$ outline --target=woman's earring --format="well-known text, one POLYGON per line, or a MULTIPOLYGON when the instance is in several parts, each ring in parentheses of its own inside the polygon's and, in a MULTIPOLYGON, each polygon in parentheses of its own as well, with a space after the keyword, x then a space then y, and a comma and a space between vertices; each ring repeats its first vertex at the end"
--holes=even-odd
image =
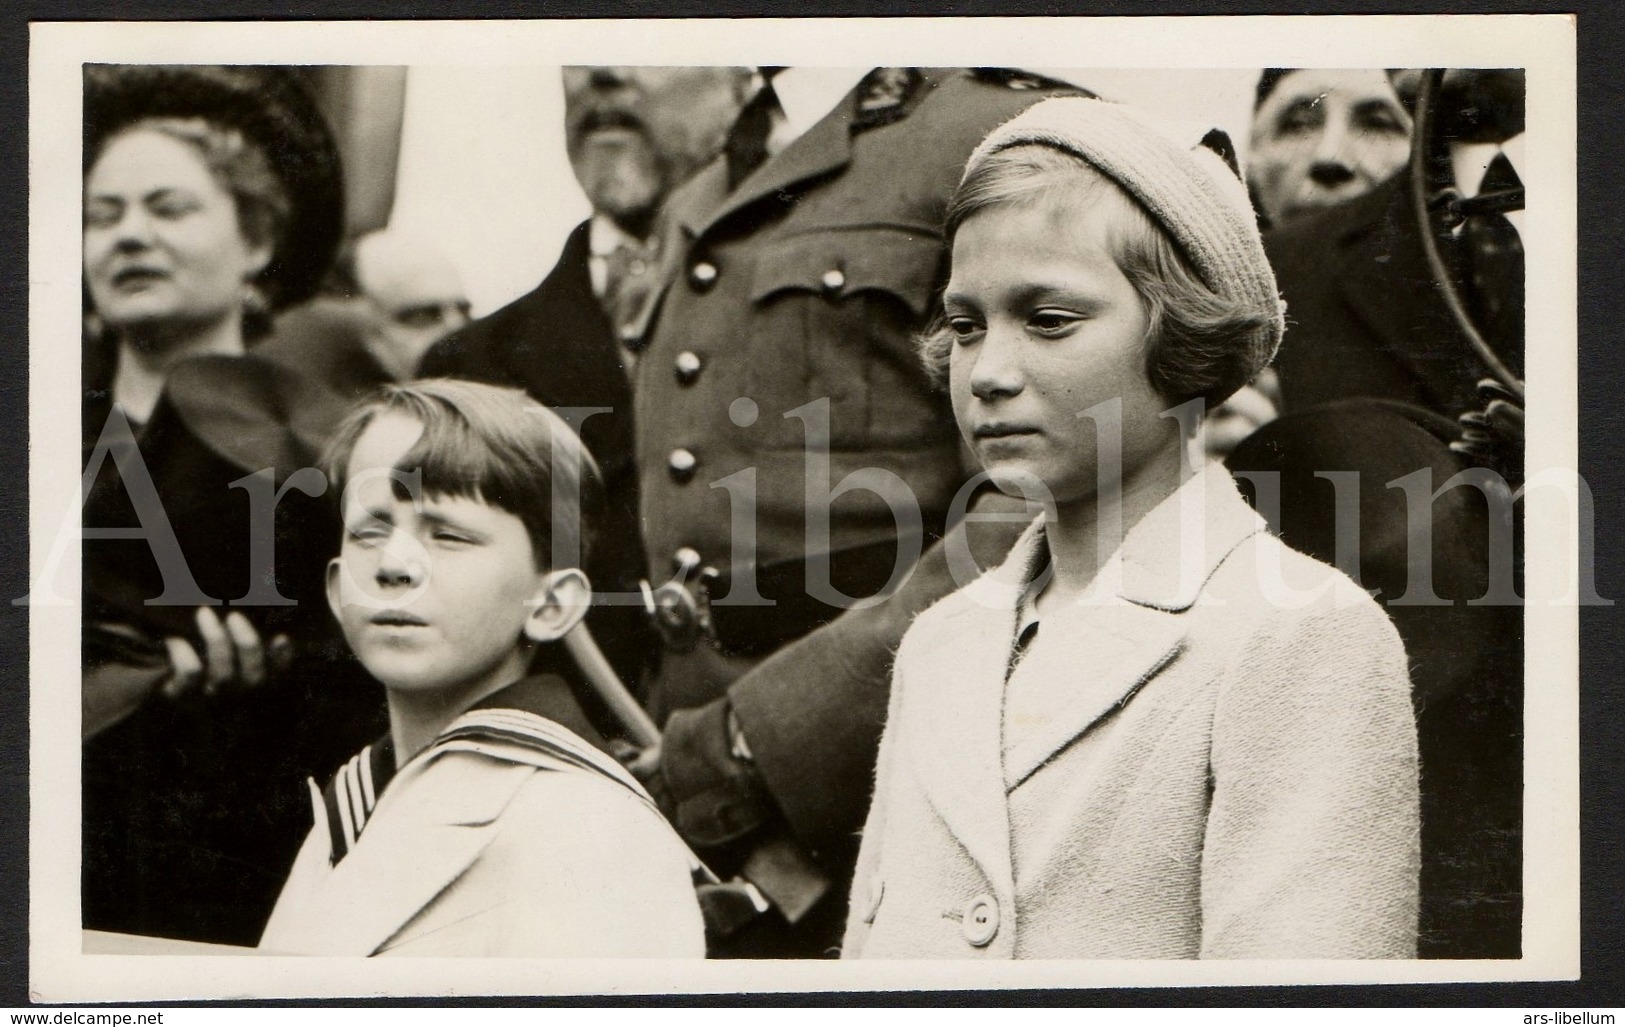
POLYGON ((255 281, 248 281, 243 284, 242 299, 242 318, 245 338, 255 339, 270 332, 272 322, 269 303, 261 287, 255 281))

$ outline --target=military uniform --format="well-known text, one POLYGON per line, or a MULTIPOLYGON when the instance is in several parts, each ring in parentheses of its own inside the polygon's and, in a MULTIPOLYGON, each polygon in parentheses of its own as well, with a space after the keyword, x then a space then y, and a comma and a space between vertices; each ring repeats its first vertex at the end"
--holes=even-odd
MULTIPOLYGON (((927 323, 948 268, 941 235, 946 204, 975 145, 993 128, 1033 103, 1071 87, 1020 73, 957 69, 875 69, 825 117, 729 191, 726 160, 717 160, 672 196, 664 215, 666 279, 636 372, 634 419, 645 547, 669 647, 650 695, 658 717, 713 702, 758 661, 832 619, 842 608, 821 582, 854 599, 876 593, 892 578, 896 558, 908 562, 942 530, 951 501, 968 476, 947 398, 931 388, 916 354, 916 335, 927 323), (848 475, 863 471, 892 496, 856 487, 829 498, 848 475)), ((838 868, 864 817, 885 695, 870 674, 798 673, 794 666, 768 680, 750 677, 730 697, 754 764, 798 837, 838 868), (853 716, 830 731, 798 729, 845 707, 853 716)), ((760 826, 725 797, 698 796, 686 808, 678 795, 678 823, 697 844, 735 841, 760 826)), ((677 790, 695 772, 683 764, 683 740, 670 736, 662 771, 677 790)))

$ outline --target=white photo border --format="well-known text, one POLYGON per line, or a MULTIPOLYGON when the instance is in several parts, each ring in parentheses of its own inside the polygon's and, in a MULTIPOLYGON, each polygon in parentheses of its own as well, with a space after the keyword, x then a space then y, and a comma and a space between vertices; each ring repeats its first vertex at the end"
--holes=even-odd
MULTIPOLYGON (((325 64, 791 64, 808 53, 839 54, 841 65, 962 65, 1048 67, 1526 67, 1531 192, 1526 248, 1532 269, 1527 303, 1530 337, 1528 472, 1577 467, 1576 21, 1564 15, 1465 15, 819 20, 308 22, 175 22, 35 23, 31 30, 29 68, 29 372, 31 581, 35 580, 78 493, 79 350, 60 344, 79 332, 80 67, 83 62, 325 64)), ((195 999, 454 995, 617 995, 999 988, 1150 987, 1252 984, 1339 984, 1576 979, 1580 972, 1578 610, 1532 601, 1526 612, 1527 681, 1539 690, 1525 706, 1524 958, 1481 961, 1375 961, 912 963, 445 960, 370 960, 82 955, 78 911, 79 793, 78 608, 36 604, 30 608, 30 993, 39 1001, 157 1001, 195 999)), ((1558 595, 1577 558, 1572 519, 1561 500, 1533 494, 1527 504, 1529 594, 1558 595)), ((60 581, 77 581, 77 545, 69 547, 60 581)))

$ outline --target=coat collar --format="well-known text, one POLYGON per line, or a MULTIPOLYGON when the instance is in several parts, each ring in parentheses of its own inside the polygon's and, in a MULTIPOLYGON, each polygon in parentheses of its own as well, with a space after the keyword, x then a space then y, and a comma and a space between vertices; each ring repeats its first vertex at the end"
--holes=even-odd
MULTIPOLYGON (((1104 566, 1090 594, 1099 602, 1114 597, 1132 604, 1170 612, 1188 610, 1225 557, 1246 538, 1265 529, 1265 523, 1240 494, 1226 469, 1216 462, 1207 464, 1130 528, 1122 544, 1104 566)), ((1002 563, 967 587, 965 595, 979 606, 1014 611, 1035 570, 1047 564, 1042 517, 1022 534, 1002 563)))
POLYGON ((647 345, 666 292, 687 272, 684 263, 695 250, 695 243, 724 222, 758 202, 845 167, 851 161, 851 112, 856 96, 850 95, 818 122, 729 192, 725 157, 719 157, 695 175, 670 200, 657 231, 664 242, 661 247, 659 283, 626 330, 647 345))
POLYGON ((322 954, 369 955, 377 951, 473 864, 496 835, 498 816, 534 769, 523 764, 485 760, 459 760, 454 774, 445 772, 444 755, 430 752, 404 766, 384 793, 359 845, 319 880, 319 893, 309 905, 321 915, 324 933, 318 944, 322 954))
POLYGON ((1019 588, 1006 584, 996 588, 986 586, 986 576, 940 609, 940 618, 922 619, 923 637, 905 643, 911 658, 897 667, 908 678, 902 711, 899 746, 939 816, 997 889, 1013 887, 1002 755, 1002 697, 1019 588))
POLYGON ((1117 594, 1128 603, 1174 613, 1191 608, 1217 567, 1240 542, 1266 528, 1263 520, 1241 496, 1227 470, 1219 463, 1209 463, 1131 528, 1117 556, 1123 569, 1117 594))
POLYGON ((772 78, 772 85, 783 113, 783 124, 775 126, 774 135, 780 142, 774 149, 783 149, 817 123, 872 73, 869 69, 858 67, 831 68, 823 67, 791 66, 778 71, 772 78))
POLYGON ((691 238, 698 239, 731 216, 765 198, 791 189, 806 181, 835 172, 850 163, 852 148, 851 118, 856 98, 855 89, 803 134, 753 172, 730 195, 726 190, 726 166, 723 160, 714 161, 704 172, 691 193, 694 202, 687 204, 678 214, 681 225, 691 238))
POLYGON ((1022 671, 1056 676, 1071 683, 1045 723, 1031 730, 1007 755, 1003 745, 1003 703, 1018 601, 1033 568, 1047 564, 1042 520, 1027 528, 1004 563, 963 590, 930 620, 908 666, 910 696, 931 706, 910 716, 904 745, 937 812, 996 886, 1012 886, 1007 795, 1112 711, 1125 704, 1179 653, 1188 625, 1180 615, 1194 605, 1213 572, 1238 545, 1265 527, 1216 463, 1195 476, 1132 528, 1091 596, 1043 621, 1044 646, 1028 656, 1022 671))
MULTIPOLYGON (((546 674, 530 676, 492 695, 453 722, 438 739, 399 770, 382 790, 360 842, 322 877, 319 909, 343 909, 342 917, 325 914, 324 953, 372 954, 387 943, 442 891, 466 871, 494 839, 500 815, 537 766, 558 764, 525 745, 504 744, 503 733, 516 730, 542 734, 564 749, 579 753, 579 761, 597 763, 607 777, 626 774, 602 749, 604 739, 587 722, 562 679, 546 674), (480 758, 459 758, 456 754, 473 752, 480 758), (469 728, 479 729, 476 738, 465 737, 469 728)), ((317 833, 326 838, 323 799, 311 784, 317 811, 317 833)), ((320 854, 329 861, 331 841, 320 854)), ((634 781, 627 787, 642 795, 634 781)))

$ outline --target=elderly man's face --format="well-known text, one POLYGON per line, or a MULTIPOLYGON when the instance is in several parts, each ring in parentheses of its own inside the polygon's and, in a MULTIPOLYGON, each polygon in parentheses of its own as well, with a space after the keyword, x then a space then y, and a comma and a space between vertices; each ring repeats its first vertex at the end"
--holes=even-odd
POLYGON ((361 240, 356 249, 356 275, 368 316, 367 347, 377 361, 396 380, 412 379, 423 356, 434 343, 470 321, 470 305, 458 270, 447 257, 430 242, 382 230, 361 240))
POLYGON ((645 233, 651 216, 667 194, 718 153, 749 89, 750 70, 736 67, 571 67, 563 68, 568 157, 594 211, 608 215, 637 236, 645 233))
POLYGON ((1247 176, 1265 216, 1275 225, 1369 191, 1401 168, 1409 155, 1411 121, 1383 70, 1304 70, 1294 71, 1282 78, 1254 115, 1247 176))

